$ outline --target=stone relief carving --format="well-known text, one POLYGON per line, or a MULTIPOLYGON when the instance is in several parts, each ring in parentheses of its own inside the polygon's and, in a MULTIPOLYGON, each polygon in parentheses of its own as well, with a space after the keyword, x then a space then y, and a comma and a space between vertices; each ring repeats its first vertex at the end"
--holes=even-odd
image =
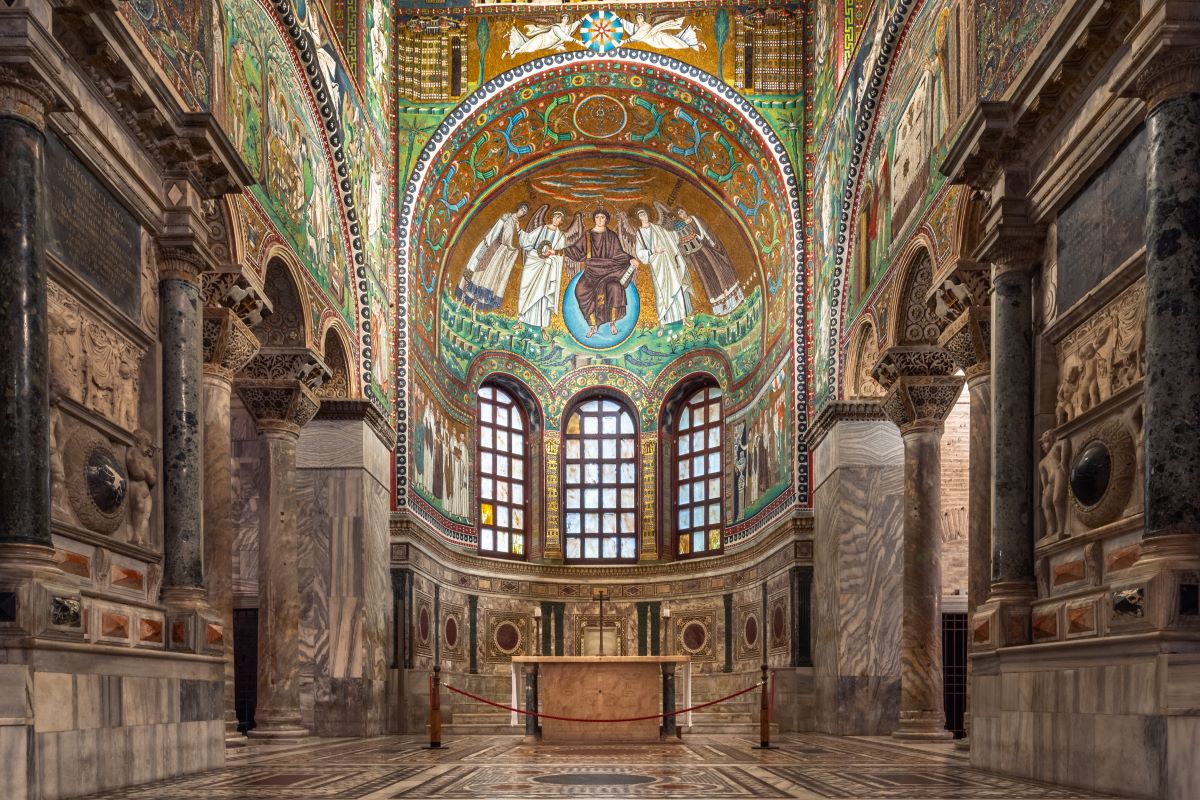
POLYGON ((108 439, 93 429, 81 426, 67 440, 64 450, 64 462, 67 492, 71 508, 82 525, 99 533, 110 534, 116 532, 126 518, 126 504, 129 486, 123 459, 119 458, 108 439))
POLYGON ((905 294, 901 299, 904 310, 903 331, 900 344, 921 344, 936 343, 942 327, 938 317, 932 312, 926 301, 927 296, 932 283, 932 262, 926 253, 909 279, 905 294))
POLYGON ((970 291, 958 280, 952 277, 944 280, 940 288, 931 295, 930 302, 931 312, 944 324, 948 324, 965 312, 968 306, 972 304, 972 296, 970 291))
POLYGON ((91 316, 76 299, 50 281, 48 287, 50 335, 51 389, 60 397, 66 397, 89 408, 130 432, 138 429, 139 372, 144 351, 107 325, 91 316))
POLYGON ((136 435, 136 444, 127 448, 125 465, 129 482, 129 493, 131 510, 130 531, 130 541, 135 544, 146 545, 150 543, 150 526, 153 507, 152 492, 158 478, 154 457, 156 449, 153 445, 149 434, 143 430, 139 430, 136 435))
POLYGON ((1055 424, 1064 424, 1096 407, 1113 395, 1140 381, 1144 375, 1144 348, 1145 282, 1141 279, 1123 292, 1068 335, 1057 346, 1059 384, 1056 394, 1055 424))
POLYGON ((864 398, 879 398, 885 394, 885 390, 875 379, 871 374, 871 370, 879 359, 879 349, 874 330, 867 326, 863 331, 857 362, 858 373, 857 386, 857 396, 864 398))
POLYGON ((70 507, 67 500, 68 491, 64 461, 63 447, 67 440, 67 430, 59 404, 59 396, 52 391, 49 422, 50 422, 50 456, 52 517, 71 517, 70 507))
POLYGON ((1070 443, 1065 439, 1056 440, 1053 432, 1047 431, 1042 435, 1041 442, 1044 455, 1039 464, 1039 472, 1041 483, 1041 507, 1044 523, 1043 535, 1047 537, 1056 536, 1064 532, 1066 527, 1068 484, 1066 466, 1070 457, 1070 443))
POLYGON ((149 235, 143 234, 141 282, 141 323, 143 328, 152 333, 157 333, 159 324, 158 280, 159 280, 157 264, 153 254, 153 242, 149 235))
POLYGON ((1126 424, 1119 420, 1109 419, 1087 430, 1080 439, 1082 443, 1076 449, 1079 455, 1072 468, 1071 485, 1071 499, 1076 516, 1090 529, 1115 521, 1126 507, 1131 496, 1135 474, 1134 467, 1136 458, 1134 442, 1126 424), (1092 450, 1098 450, 1097 444, 1101 447, 1107 462, 1107 470, 1101 470, 1101 477, 1107 478, 1100 484, 1089 480, 1090 488, 1099 491, 1099 498, 1080 497, 1077 478, 1087 477, 1079 474, 1086 455, 1092 450))

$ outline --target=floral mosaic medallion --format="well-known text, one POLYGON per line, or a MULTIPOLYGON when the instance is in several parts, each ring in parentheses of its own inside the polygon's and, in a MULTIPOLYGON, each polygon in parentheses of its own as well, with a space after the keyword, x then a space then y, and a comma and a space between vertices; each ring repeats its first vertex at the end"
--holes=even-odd
POLYGON ((601 54, 608 54, 621 46, 626 37, 621 18, 616 14, 607 10, 597 10, 586 15, 583 19, 580 28, 580 35, 583 44, 594 52, 601 54))

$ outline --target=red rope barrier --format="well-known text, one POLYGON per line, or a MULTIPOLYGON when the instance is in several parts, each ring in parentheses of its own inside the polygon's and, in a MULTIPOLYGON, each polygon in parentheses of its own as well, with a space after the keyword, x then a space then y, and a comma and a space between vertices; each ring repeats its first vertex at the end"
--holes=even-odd
POLYGON ((760 682, 752 686, 722 698, 688 708, 669 713, 660 713, 652 715, 629 718, 605 719, 590 719, 558 716, 540 712, 533 712, 500 704, 448 684, 443 684, 449 690, 481 703, 511 712, 542 718, 570 722, 599 723, 619 723, 652 720, 670 716, 676 716, 709 707, 732 699, 753 691, 764 684, 760 682))

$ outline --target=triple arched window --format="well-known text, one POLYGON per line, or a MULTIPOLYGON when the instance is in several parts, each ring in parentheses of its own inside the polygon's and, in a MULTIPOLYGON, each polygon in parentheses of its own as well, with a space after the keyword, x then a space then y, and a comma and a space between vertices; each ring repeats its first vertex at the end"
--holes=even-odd
MULTIPOLYGON (((628 401, 612 392, 583 395, 569 406, 563 419, 559 476, 545 476, 550 481, 559 480, 563 553, 568 563, 634 562, 638 560, 641 512, 640 441, 636 415, 628 401)), ((666 496, 661 509, 667 542, 678 559, 722 553, 724 518, 724 414, 722 389, 710 384, 696 388, 693 382, 678 395, 662 433, 664 453, 658 486, 666 496)), ((530 498, 531 470, 541 467, 530 462, 529 422, 525 409, 510 388, 488 381, 478 392, 478 542, 481 555, 525 559, 530 549, 532 532, 530 498)))

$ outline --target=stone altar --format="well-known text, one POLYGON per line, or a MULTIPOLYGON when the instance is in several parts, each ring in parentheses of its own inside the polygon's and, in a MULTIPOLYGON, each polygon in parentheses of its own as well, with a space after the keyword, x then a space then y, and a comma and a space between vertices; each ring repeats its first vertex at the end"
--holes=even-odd
MULTIPOLYGON (((518 688, 524 686, 523 673, 532 668, 537 670, 537 708, 541 713, 580 718, 628 718, 662 713, 664 709, 663 672, 673 673, 677 665, 682 665, 684 675, 683 698, 684 707, 691 707, 690 659, 686 656, 517 656, 512 659, 513 691, 512 706, 517 708, 518 688)), ((541 718, 541 739, 548 743, 580 742, 601 743, 654 742, 660 739, 661 718, 625 723, 579 723, 541 718)), ((670 697, 667 709, 674 709, 674 698, 670 697)), ((513 714, 512 724, 517 725, 517 714, 513 714)))

